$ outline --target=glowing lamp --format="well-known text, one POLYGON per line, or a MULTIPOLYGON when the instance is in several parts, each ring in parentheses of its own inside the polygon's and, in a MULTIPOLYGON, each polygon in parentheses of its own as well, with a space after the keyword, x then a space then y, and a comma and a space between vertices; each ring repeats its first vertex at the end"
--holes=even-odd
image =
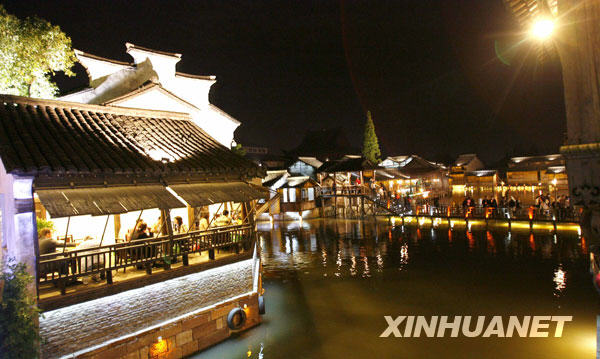
POLYGON ((542 41, 548 39, 552 34, 554 30, 554 23, 551 19, 545 18, 540 18, 532 25, 531 32, 532 36, 542 41))
POLYGON ((149 351, 150 358, 151 357, 159 357, 163 356, 169 352, 169 348, 168 341, 163 339, 160 335, 156 342, 150 346, 149 351))

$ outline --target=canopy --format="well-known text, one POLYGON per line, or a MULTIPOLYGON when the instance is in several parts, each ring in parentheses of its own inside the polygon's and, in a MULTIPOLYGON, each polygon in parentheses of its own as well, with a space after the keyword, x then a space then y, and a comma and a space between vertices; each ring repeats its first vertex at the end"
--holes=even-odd
POLYGON ((82 215, 100 215, 115 214, 151 208, 173 208, 184 207, 183 203, 170 193, 161 185, 145 185, 143 186, 127 186, 99 188, 58 189, 36 190, 40 200, 46 209, 53 218, 82 215))
POLYGON ((190 206, 195 207, 230 201, 239 202, 244 202, 262 198, 269 198, 269 190, 261 186, 252 185, 242 182, 232 182, 230 183, 216 183, 194 184, 183 184, 171 185, 170 188, 185 200, 190 206))

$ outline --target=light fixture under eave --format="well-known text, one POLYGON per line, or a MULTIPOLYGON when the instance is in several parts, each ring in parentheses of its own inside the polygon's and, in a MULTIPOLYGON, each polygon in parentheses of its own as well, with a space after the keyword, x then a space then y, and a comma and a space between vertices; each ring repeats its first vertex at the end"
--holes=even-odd
POLYGON ((534 23, 531 29, 532 36, 539 40, 546 40, 551 37, 554 31, 555 26, 554 21, 548 18, 538 18, 534 23))

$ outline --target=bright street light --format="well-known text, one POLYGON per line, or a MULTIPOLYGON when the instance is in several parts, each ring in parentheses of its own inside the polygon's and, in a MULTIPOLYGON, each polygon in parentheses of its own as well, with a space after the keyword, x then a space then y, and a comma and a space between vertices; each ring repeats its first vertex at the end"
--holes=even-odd
POLYGON ((540 40, 545 40, 551 36, 553 32, 554 28, 554 22, 547 18, 540 18, 534 23, 530 33, 536 38, 540 40))

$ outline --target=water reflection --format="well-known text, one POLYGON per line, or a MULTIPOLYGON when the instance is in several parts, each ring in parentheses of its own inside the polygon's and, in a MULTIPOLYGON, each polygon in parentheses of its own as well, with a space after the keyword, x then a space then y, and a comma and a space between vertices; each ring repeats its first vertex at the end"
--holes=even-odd
POLYGON ((460 358, 468 357, 480 358, 479 353, 489 351, 490 341, 453 339, 436 341, 410 340, 381 340, 378 336, 384 328, 383 315, 574 315, 574 321, 565 328, 563 339, 543 342, 529 339, 503 341, 501 346, 494 346, 494 357, 529 358, 532 353, 545 358, 581 358, 590 356, 594 351, 582 343, 594 335, 598 300, 590 281, 587 265, 587 244, 577 233, 530 233, 526 231, 486 230, 474 223, 470 231, 464 226, 449 228, 444 222, 432 230, 429 221, 420 228, 416 224, 392 226, 387 222, 340 220, 305 221, 301 222, 259 225, 266 293, 267 312, 261 325, 203 353, 197 358, 339 358, 398 357, 398 348, 402 347, 403 358, 429 357, 460 358))

